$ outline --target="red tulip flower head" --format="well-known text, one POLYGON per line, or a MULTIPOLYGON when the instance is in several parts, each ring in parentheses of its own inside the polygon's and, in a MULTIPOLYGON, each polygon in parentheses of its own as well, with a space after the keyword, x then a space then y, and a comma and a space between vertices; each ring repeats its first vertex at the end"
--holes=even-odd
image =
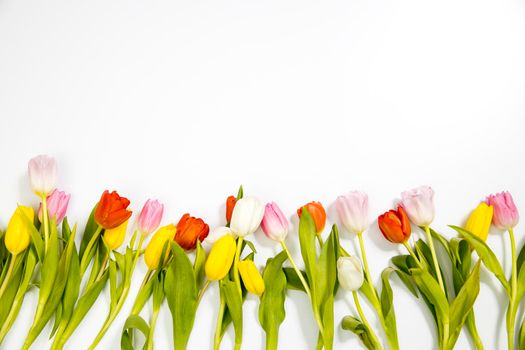
POLYGON ((116 190, 110 193, 106 190, 102 195, 96 208, 95 213, 95 221, 105 229, 112 229, 119 226, 129 219, 133 212, 127 209, 130 203, 130 202, 127 198, 119 196, 116 190))

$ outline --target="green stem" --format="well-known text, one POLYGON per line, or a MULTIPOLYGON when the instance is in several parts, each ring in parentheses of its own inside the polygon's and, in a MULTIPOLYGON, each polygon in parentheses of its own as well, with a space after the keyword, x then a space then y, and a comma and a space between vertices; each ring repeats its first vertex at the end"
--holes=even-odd
POLYGON ((150 329, 147 341, 146 348, 148 350, 152 350, 154 349, 153 342, 154 333, 158 316, 160 309, 156 309, 155 311, 154 309, 150 320, 150 329))
POLYGON ((315 235, 317 236, 316 237, 320 246, 320 247, 324 247, 323 246, 324 243, 320 233, 315 235))
POLYGON ((446 293, 445 290, 440 268, 434 246, 433 239, 431 235, 429 226, 424 226, 424 230, 427 236, 427 238, 431 252, 432 257, 435 271, 437 276, 438 282, 442 290, 446 293))
POLYGON ((0 300, 2 299, 3 293, 4 295, 6 289, 9 284, 14 268, 16 261, 17 255, 12 253, 11 258, 11 259, 9 263, 8 269, 5 276, 1 286, 0 287, 0 300))
POLYGON ((237 242, 236 252, 233 265, 233 279, 237 287, 240 296, 242 301, 242 292, 239 273, 238 270, 238 266, 240 258, 241 250, 242 250, 243 238, 242 236, 239 236, 237 242))
POLYGON ((222 332, 222 324, 224 316, 225 308, 225 301, 222 295, 220 297, 220 305, 219 312, 217 317, 216 328, 214 338, 214 345, 213 349, 215 350, 219 350, 222 336, 221 334, 222 332))
POLYGON ((412 249, 408 243, 408 242, 404 241, 403 244, 406 248, 409 253, 414 259, 416 262, 418 266, 418 267, 422 268, 421 262, 419 260, 412 249))
POLYGON ((205 284, 199 292, 197 299, 197 304, 198 306, 200 302, 204 294, 204 293, 210 284, 211 281, 210 280, 206 280, 205 284))
POLYGON ((49 234, 48 213, 47 206, 47 198, 45 194, 43 194, 41 198, 42 198, 42 214, 44 229, 44 237, 45 251, 46 253, 48 248, 49 234))
MULTIPOLYGON (((137 299, 135 299, 135 302, 130 313, 132 315, 138 315, 144 306, 144 303, 137 303, 140 301, 137 299)), ((148 269, 148 271, 144 277, 140 287, 139 286, 139 290, 138 294, 140 294, 140 292, 145 286, 149 281, 151 277, 155 270, 148 269)))
POLYGON ((83 276, 89 264, 90 260, 90 253, 98 239, 101 232, 103 228, 99 225, 88 243, 81 260, 80 267, 80 276, 83 276))
MULTIPOLYGON (((366 254, 364 245, 364 241, 362 237, 362 232, 358 233, 358 238, 360 247, 361 255, 365 272, 366 279, 367 279, 371 287, 372 285, 373 287, 373 282, 370 273, 366 254)), ((374 295, 376 294, 375 289, 374 287, 374 295)))
POLYGON ((507 326, 507 330, 508 350, 514 350, 514 343, 515 321, 517 309, 518 304, 516 299, 517 293, 517 271, 516 248, 514 235, 513 228, 508 229, 510 241, 511 249, 511 260, 512 264, 511 281, 511 294, 509 302, 509 306, 507 312, 507 317, 506 322, 507 326))
POLYGON ((375 349, 380 350, 382 349, 381 343, 379 341, 376 335, 365 316, 361 307, 359 300, 358 295, 356 291, 353 291, 352 293, 356 308, 361 319, 361 322, 369 329, 370 337, 371 335, 371 340, 374 345, 375 349))

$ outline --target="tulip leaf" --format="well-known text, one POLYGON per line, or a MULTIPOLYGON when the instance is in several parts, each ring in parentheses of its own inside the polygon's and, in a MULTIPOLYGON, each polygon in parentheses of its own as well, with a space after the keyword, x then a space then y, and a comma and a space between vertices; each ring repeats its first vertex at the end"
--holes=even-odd
POLYGON ((244 239, 243 241, 243 245, 242 249, 244 249, 245 246, 247 246, 251 249, 253 253, 257 253, 257 251, 254 244, 251 241, 247 240, 244 239))
POLYGON ((517 278, 517 285, 516 300, 520 301, 522 298, 524 294, 525 290, 525 265, 522 265, 520 269, 519 270, 517 278))
POLYGON ((432 237, 438 241, 446 252, 449 257, 451 258, 451 251, 449 246, 449 242, 439 233, 431 228, 429 228, 429 230, 431 234, 432 237))
POLYGON ((159 275, 162 270, 157 270, 153 275, 138 292, 133 306, 130 314, 139 314, 148 300, 152 293, 155 280, 159 278, 158 274, 159 275))
POLYGON ((415 286, 412 278, 409 272, 410 268, 414 268, 417 267, 415 260, 412 256, 408 255, 400 255, 392 258, 391 260, 394 266, 396 266, 395 272, 401 281, 413 295, 417 298, 419 297, 416 286, 415 286))
POLYGON ((386 267, 381 274, 382 286, 380 302, 381 300, 381 308, 385 324, 385 332, 390 344, 398 344, 397 330, 395 313, 393 301, 393 292, 390 283, 389 279, 390 275, 394 270, 392 267, 386 267))
POLYGON ((460 227, 451 225, 450 227, 457 231, 462 237, 466 239, 471 246, 475 249, 478 255, 483 262, 487 269, 492 272, 497 279, 498 279, 505 289, 508 295, 510 296, 510 286, 505 276, 503 269, 496 256, 493 252, 484 241, 479 238, 468 231, 460 227))
MULTIPOLYGON (((242 342, 243 325, 242 304, 242 298, 235 283, 227 278, 225 278, 219 282, 220 290, 223 295, 226 302, 227 307, 229 315, 234 326, 235 332, 235 342, 239 347, 242 342)), ((223 321, 223 329, 225 329, 224 325, 223 321)))
POLYGON ((282 269, 282 265, 287 258, 286 251, 282 251, 273 258, 268 259, 264 270, 263 277, 266 288, 261 298, 258 315, 259 315, 259 321, 266 334, 266 350, 277 350, 279 328, 285 317, 285 311, 284 304, 286 296, 286 289, 287 283, 286 276, 282 269))
POLYGON ((126 320, 123 328, 123 332, 121 338, 121 350, 133 350, 135 349, 133 345, 132 338, 133 331, 136 330, 140 331, 146 339, 149 337, 150 329, 146 321, 141 317, 137 315, 130 315, 126 320))
POLYGON ((523 320, 519 332, 518 345, 518 349, 525 349, 525 320, 523 320))
POLYGON ((243 187, 241 184, 240 187, 239 187, 236 199, 239 200, 243 198, 243 187))
POLYGON ((172 262, 168 266, 164 283, 164 291, 171 313, 173 322, 174 350, 186 349, 187 343, 193 327, 197 306, 197 296, 198 292, 193 267, 188 257, 182 248, 175 242, 171 242, 171 250, 173 258, 172 262))
POLYGON ((202 286, 204 279, 205 275, 204 266, 205 266, 206 254, 204 249, 200 241, 197 241, 195 257, 193 267, 196 283, 196 287, 198 290, 202 286))
MULTIPOLYGON (((49 225, 50 231, 47 250, 45 253, 41 269, 41 276, 37 309, 35 315, 37 319, 40 317, 42 312, 43 312, 52 289, 55 288, 55 280, 57 273, 59 259, 58 234, 54 220, 51 220, 49 225)), ((63 272, 65 276, 65 271, 63 271, 63 272)))
MULTIPOLYGON (((310 285, 312 285, 312 281, 316 281, 316 249, 315 243, 316 235, 316 231, 315 224, 313 219, 306 208, 303 208, 302 213, 299 224, 299 237, 301 253, 304 261, 306 274, 307 274, 310 285)), ((311 288, 313 294, 316 288, 311 288)))
MULTIPOLYGON (((287 281, 287 289, 296 290, 302 291, 305 292, 305 289, 294 268, 288 267, 283 267, 282 269, 287 281)), ((306 272, 302 271, 301 272, 305 281, 307 281, 307 277, 306 272)))
POLYGON ((95 213, 98 203, 93 207, 85 227, 82 237, 79 253, 80 258, 82 259, 89 242, 98 228, 98 224, 96 222, 94 217, 95 213))
POLYGON ((0 324, 3 324, 7 316, 10 311, 21 280, 22 278, 23 270, 19 268, 13 271, 10 283, 7 286, 2 296, 2 300, 0 306, 0 324))
POLYGON ((350 331, 357 335, 365 347, 370 350, 376 350, 372 340, 373 339, 371 335, 372 331, 364 324, 358 319, 354 317, 350 316, 345 316, 342 321, 341 326, 344 330, 350 331))
POLYGON ((475 301, 479 293, 479 284, 480 262, 478 262, 474 268, 450 306, 450 331, 447 346, 451 349, 453 348, 467 318, 473 307, 475 301))

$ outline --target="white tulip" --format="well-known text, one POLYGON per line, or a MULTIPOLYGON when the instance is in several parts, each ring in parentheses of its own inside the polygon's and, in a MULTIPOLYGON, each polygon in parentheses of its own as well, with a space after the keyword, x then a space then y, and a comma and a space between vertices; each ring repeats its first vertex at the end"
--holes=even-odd
POLYGON ((264 213, 264 206, 256 197, 244 197, 236 202, 235 207, 234 207, 230 224, 230 228, 235 235, 240 237, 244 237, 255 232, 261 223, 264 213))
POLYGON ((362 265, 360 260, 357 257, 351 256, 349 257, 340 257, 337 262, 337 266, 338 278, 339 283, 342 288, 348 291, 357 291, 362 285, 364 281, 364 277, 362 265))

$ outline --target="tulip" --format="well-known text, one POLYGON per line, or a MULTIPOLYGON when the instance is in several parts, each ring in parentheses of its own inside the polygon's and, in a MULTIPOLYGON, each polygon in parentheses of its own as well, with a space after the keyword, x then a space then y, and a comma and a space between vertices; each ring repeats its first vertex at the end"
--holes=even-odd
POLYGON ((478 237, 484 241, 486 240, 489 230, 492 219, 493 219, 494 207, 484 202, 482 202, 473 210, 466 223, 465 229, 478 237))
MULTIPOLYGON (((54 190, 51 195, 47 196, 47 209, 49 217, 54 218, 56 225, 62 221, 66 214, 69 202, 71 195, 59 190, 54 190)), ((38 217, 40 222, 43 222, 42 209, 42 204, 38 211, 38 217)))
POLYGON ((164 205, 157 200, 151 201, 153 200, 148 199, 144 205, 139 215, 138 220, 138 228, 143 235, 148 235, 155 231, 158 227, 162 218, 164 209, 164 205))
POLYGON ((409 239, 411 232, 411 228, 409 220, 403 207, 398 206, 397 210, 391 210, 383 214, 378 217, 378 225, 384 237, 388 240, 393 243, 405 243, 409 239))
POLYGON ((186 213, 181 218, 177 225, 177 231, 175 235, 175 240, 183 249, 190 250, 195 249, 198 240, 202 242, 207 236, 209 232, 209 227, 202 219, 193 217, 186 213))
POLYGON ((229 196, 226 201, 226 219, 227 223, 230 223, 231 221, 233 210, 237 201, 236 197, 234 196, 229 196))
POLYGON ((57 168, 57 164, 55 159, 46 155, 40 155, 31 159, 28 164, 28 170, 31 187, 34 193, 41 197, 47 196, 49 194, 56 188, 57 168))
POLYGON ((128 223, 129 219, 123 223, 115 228, 105 230, 103 235, 103 239, 106 245, 109 250, 114 250, 121 246, 124 241, 126 235, 128 223))
POLYGON ((369 225, 368 210, 368 197, 366 193, 354 191, 343 196, 339 196, 336 201, 336 207, 339 218, 341 222, 346 229, 348 231, 355 234, 359 234, 367 230, 369 225))
POLYGON ((288 231, 288 221, 284 214, 275 202, 273 202, 266 204, 264 215, 261 223, 261 227, 265 235, 269 238, 276 241, 282 241, 286 238, 288 231))
POLYGON ((159 263, 161 259, 161 255, 164 249, 166 249, 166 254, 170 249, 169 243, 166 248, 165 247, 167 242, 173 240, 177 230, 173 224, 169 224, 160 228, 153 236, 145 250, 144 255, 144 259, 146 264, 150 270, 154 270, 159 267, 159 263))
POLYGON ((111 229, 120 225, 130 218, 132 212, 126 208, 130 205, 130 202, 127 198, 119 196, 116 191, 110 193, 106 190, 102 195, 95 211, 95 221, 105 229, 111 229))
POLYGON ((211 230, 204 243, 209 246, 213 246, 214 243, 221 238, 226 235, 234 235, 230 228, 225 226, 221 226, 219 227, 214 228, 216 229, 211 230))
POLYGON ((306 208, 314 221, 316 229, 316 233, 319 235, 321 234, 324 228, 326 221, 326 214, 325 210, 320 202, 310 202, 305 205, 297 210, 297 213, 300 219, 302 213, 303 207, 307 207, 306 208))
POLYGON ((256 231, 262 220, 264 213, 264 207, 258 199, 254 197, 244 197, 236 202, 232 215, 230 226, 233 233, 240 237, 244 237, 256 231))
POLYGON ((362 285, 364 281, 364 276, 362 267, 361 262, 357 257, 351 256, 346 257, 340 257, 337 261, 337 265, 338 281, 342 288, 348 291, 357 291, 362 285))
POLYGON ((401 193, 402 198, 401 205, 405 210, 411 222, 418 226, 423 227, 429 226, 432 222, 434 218, 434 206, 433 199, 434 193, 431 187, 427 186, 423 186, 401 193))
POLYGON ((5 231, 4 243, 7 249, 11 254, 16 255, 22 252, 29 246, 31 239, 31 227, 29 227, 29 222, 33 223, 34 213, 33 208, 19 205, 16 209, 9 222, 6 232, 5 231), (23 220, 25 215, 27 220, 23 220))
POLYGON ((231 266, 232 265, 236 250, 236 242, 232 235, 225 235, 218 240, 213 246, 209 254, 205 264, 205 273, 208 279, 212 281, 215 280, 220 280, 224 278, 229 271, 231 266))
POLYGON ((238 267, 243 283, 245 287, 250 293, 260 296, 264 293, 265 287, 264 281, 259 271, 256 266, 252 260, 245 260, 240 262, 238 267))
POLYGON ((487 204, 492 205, 494 208, 493 223, 498 229, 503 230, 508 230, 515 227, 519 221, 519 213, 515 204, 514 203, 512 196, 509 192, 505 191, 497 194, 488 196, 486 200, 487 204))

